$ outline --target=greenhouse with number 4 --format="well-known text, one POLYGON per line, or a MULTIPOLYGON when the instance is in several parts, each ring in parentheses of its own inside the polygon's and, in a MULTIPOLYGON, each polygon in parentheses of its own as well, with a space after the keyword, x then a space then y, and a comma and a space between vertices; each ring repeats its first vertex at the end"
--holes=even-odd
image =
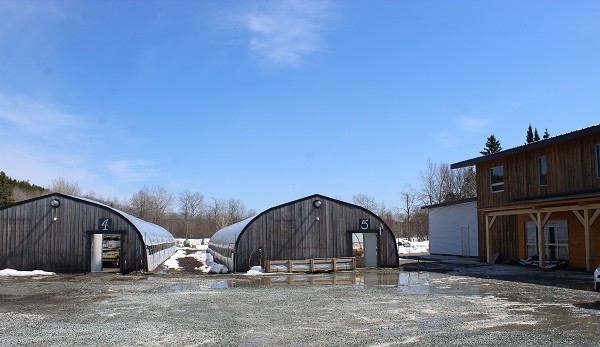
POLYGON ((300 266, 311 270, 324 266, 319 264, 330 260, 333 266, 330 270, 347 269, 347 261, 352 261, 355 267, 375 268, 380 267, 398 267, 399 261, 394 234, 388 225, 378 216, 365 208, 321 195, 316 194, 271 208, 257 215, 217 231, 210 240, 208 251, 216 262, 226 265, 231 272, 247 271, 253 266, 261 266, 275 272, 280 264, 288 264, 288 271, 300 266))
POLYGON ((0 208, 0 269, 9 268, 20 270, 41 270, 57 272, 112 272, 151 271, 155 269, 176 251, 175 240, 170 232, 155 224, 147 222, 111 207, 92 200, 58 193, 54 193, 0 208))

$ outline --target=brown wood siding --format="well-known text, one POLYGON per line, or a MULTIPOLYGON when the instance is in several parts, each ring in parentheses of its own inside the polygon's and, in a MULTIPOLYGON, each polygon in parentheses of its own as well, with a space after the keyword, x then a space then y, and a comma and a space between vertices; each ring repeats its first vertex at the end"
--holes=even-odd
POLYGON ((123 257, 121 261, 123 271, 145 270, 145 251, 143 242, 130 222, 113 211, 93 204, 61 196, 58 197, 61 202, 60 207, 54 208, 49 205, 54 196, 50 196, 13 206, 0 210, 0 268, 12 268, 20 270, 33 270, 38 269, 57 272, 89 272, 91 266, 88 230, 96 230, 99 218, 112 218, 112 230, 125 230, 122 237, 123 257), (54 217, 59 218, 55 222, 54 217))
MULTIPOLYGON (((500 262, 510 262, 518 258, 519 253, 517 239, 518 238, 517 219, 515 216, 498 216, 490 229, 492 241, 492 254, 497 253, 501 254, 500 262)), ((479 259, 486 262, 486 252, 487 247, 486 244, 485 219, 480 216, 478 219, 478 230, 479 238, 478 242, 479 248, 479 259)))
POLYGON ((486 162, 479 163, 476 167, 477 177, 478 207, 483 208, 511 202, 520 199, 534 198, 539 196, 583 191, 595 189, 600 189, 600 179, 596 174, 595 145, 600 143, 600 135, 596 135, 559 143, 486 162), (497 166, 504 166, 504 192, 492 193, 490 187, 490 169, 497 166), (548 186, 539 186, 538 179, 537 157, 548 156, 548 186))
MULTIPOLYGON (((584 226, 575 215, 572 211, 566 211, 564 212, 555 212, 551 214, 549 221, 563 220, 567 221, 569 244, 569 266, 571 267, 586 270, 585 237, 584 226)), ((591 254, 591 263, 593 268, 597 267, 600 263, 600 236, 600 224, 597 220, 590 230, 591 245, 592 243, 591 254)), ((531 221, 528 215, 520 215, 518 218, 518 254, 519 258, 524 258, 526 254, 525 245, 526 245, 525 230, 525 223, 531 221)))
MULTIPOLYGON (((596 169, 595 146, 600 143, 600 135, 596 134, 558 143, 485 162, 476 164, 477 188, 478 195, 477 200, 478 208, 487 208, 526 199, 533 199, 544 195, 565 194, 600 189, 600 180, 597 176, 596 169), (502 165, 504 169, 504 192, 491 193, 490 174, 490 169, 502 165), (548 174, 548 182, 546 186, 540 186, 538 180, 538 166, 537 159, 542 156, 547 156, 548 174)), ((524 253, 522 222, 524 217, 498 217, 492 229, 493 242, 492 253, 502 252, 504 260, 514 260, 522 257, 524 253)), ((579 230, 581 225, 575 217, 568 216, 569 224, 569 237, 573 233, 570 255, 573 257, 572 266, 585 268, 585 251, 579 230)), ((599 227, 594 224, 591 234, 593 248, 592 253, 592 266, 600 261, 600 236, 598 232, 599 227)), ((484 261, 486 256, 485 229, 485 221, 481 212, 478 217, 479 221, 479 242, 480 258, 484 261)))
POLYGON ((320 197, 316 198, 312 197, 270 210, 261 215, 247 225, 245 231, 239 236, 236 253, 236 271, 245 271, 255 265, 264 265, 266 260, 279 260, 321 258, 335 258, 352 256, 352 247, 351 240, 347 230, 358 230, 360 218, 370 218, 372 229, 378 229, 382 224, 384 228, 380 240, 380 248, 378 254, 381 266, 388 267, 398 267, 398 259, 395 241, 392 231, 373 214, 363 209, 350 205, 320 197), (314 208, 312 204, 315 199, 319 199, 323 202, 320 208, 314 208))

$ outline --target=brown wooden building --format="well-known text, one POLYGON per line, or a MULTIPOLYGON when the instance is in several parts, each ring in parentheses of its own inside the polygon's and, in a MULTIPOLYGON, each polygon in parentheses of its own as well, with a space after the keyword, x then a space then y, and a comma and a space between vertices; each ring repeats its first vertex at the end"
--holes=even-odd
POLYGON ((0 208, 0 269, 9 268, 20 270, 41 270, 57 272, 90 272, 111 271, 123 273, 133 271, 152 271, 175 252, 175 241, 171 233, 159 226, 139 219, 113 208, 91 200, 57 193, 47 195, 0 208))
POLYGON ((479 247, 480 259, 490 262, 497 253, 502 261, 510 261, 538 255, 541 268, 551 261, 567 260, 571 267, 590 270, 600 264, 600 222, 596 222, 600 213, 600 124, 496 153, 452 164, 451 169, 476 165, 478 221, 479 225, 479 247))
POLYGON ((365 208, 317 194, 271 208, 253 217, 219 230, 211 237, 208 250, 217 262, 226 265, 232 272, 249 270, 253 266, 259 265, 264 267, 267 260, 296 260, 322 258, 337 258, 353 256, 353 239, 362 241, 364 248, 364 261, 366 267, 397 267, 399 263, 398 252, 392 231, 381 218, 365 208))

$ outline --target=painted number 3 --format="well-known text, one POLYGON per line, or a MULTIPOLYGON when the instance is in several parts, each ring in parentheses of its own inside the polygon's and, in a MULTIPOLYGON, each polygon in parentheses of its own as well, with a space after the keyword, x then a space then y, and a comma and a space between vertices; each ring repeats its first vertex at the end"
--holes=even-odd
POLYGON ((368 219, 360 219, 360 229, 363 230, 368 230, 370 227, 370 220, 368 219))

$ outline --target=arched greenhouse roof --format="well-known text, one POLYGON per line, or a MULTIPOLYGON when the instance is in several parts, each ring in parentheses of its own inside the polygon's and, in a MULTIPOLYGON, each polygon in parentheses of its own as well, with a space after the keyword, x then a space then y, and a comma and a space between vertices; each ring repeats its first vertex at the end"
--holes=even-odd
POLYGON ((244 229, 256 216, 253 216, 219 230, 210 238, 210 243, 214 244, 223 245, 233 245, 237 240, 240 234, 244 229))
POLYGON ((97 201, 86 198, 69 195, 58 193, 54 193, 50 195, 58 195, 92 204, 104 208, 111 210, 120 215, 133 225, 140 235, 145 245, 149 246, 160 245, 166 243, 175 242, 175 239, 169 231, 158 225, 146 221, 136 217, 110 206, 104 204, 97 201))

